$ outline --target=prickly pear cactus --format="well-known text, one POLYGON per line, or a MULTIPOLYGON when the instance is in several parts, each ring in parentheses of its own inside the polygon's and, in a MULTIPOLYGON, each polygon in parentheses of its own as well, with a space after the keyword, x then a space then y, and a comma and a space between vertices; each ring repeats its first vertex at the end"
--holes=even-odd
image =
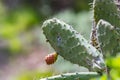
POLYGON ((105 57, 108 56, 115 56, 116 54, 116 53, 120 52, 120 47, 119 49, 120 45, 120 35, 116 30, 116 28, 109 23, 103 20, 100 20, 97 25, 97 33, 98 41, 100 42, 100 46, 103 52, 103 54, 105 57))
POLYGON ((102 19, 109 22, 110 23, 114 26, 116 27, 120 27, 120 13, 119 13, 116 5, 114 0, 94 0, 93 4, 94 18, 96 25, 100 19, 102 19))
POLYGON ((78 73, 68 73, 60 75, 50 77, 41 79, 39 80, 91 80, 89 79, 101 76, 95 72, 80 72, 78 73))
POLYGON ((96 71, 103 71, 105 68, 104 60, 103 59, 103 55, 94 47, 90 44, 89 43, 83 36, 76 31, 69 25, 59 20, 54 18, 55 19, 50 19, 44 22, 43 25, 43 32, 51 45, 59 55, 60 55, 65 59, 72 62, 72 63, 87 67, 89 69, 94 69, 96 71))
POLYGON ((103 53, 104 57, 109 56, 115 56, 120 50, 120 39, 119 41, 120 37, 119 35, 120 35, 119 27, 120 29, 120 14, 117 7, 118 3, 117 6, 115 2, 117 1, 111 0, 94 0, 93 4, 94 18, 94 24, 91 38, 92 44, 98 44, 94 46, 99 49, 99 51, 103 53), (94 41, 95 40, 97 41, 94 41))
MULTIPOLYGON (((91 35, 90 34, 91 41, 89 42, 79 33, 76 31, 69 25, 57 19, 50 19, 44 22, 43 27, 43 32, 45 35, 48 41, 58 54, 59 55, 60 55, 65 59, 75 64, 86 67, 90 70, 92 70, 98 72, 104 72, 104 70, 106 67, 106 66, 103 59, 103 54, 105 59, 107 55, 111 56, 115 56, 115 55, 120 52, 120 5, 119 7, 120 3, 116 0, 94 0, 93 3, 93 11, 94 17, 91 35)), ((84 80, 88 80, 85 78, 81 79, 81 74, 76 74, 72 75, 73 76, 72 78, 71 74, 67 75, 61 76, 46 78, 49 80, 62 80, 66 79, 71 80, 79 79, 84 80), (77 75, 78 75, 80 76, 78 77, 77 75)), ((91 75, 91 73, 88 73, 88 75, 90 75, 88 79, 90 79, 91 75)), ((95 75, 94 73, 93 75, 95 75)), ((46 80, 45 78, 44 80, 46 80)))

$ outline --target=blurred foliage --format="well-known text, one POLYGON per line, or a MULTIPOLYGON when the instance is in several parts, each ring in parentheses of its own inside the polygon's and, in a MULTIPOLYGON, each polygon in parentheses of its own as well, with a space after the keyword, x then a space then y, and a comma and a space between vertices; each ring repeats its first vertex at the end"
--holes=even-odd
POLYGON ((49 71, 39 72, 41 71, 27 71, 25 72, 18 75, 20 76, 17 76, 15 80, 39 80, 41 78, 52 76, 53 72, 49 71))
POLYGON ((1 9, 0 10, 0 15, 1 13, 0 18, 1 16, 0 21, 0 37, 3 39, 8 40, 10 47, 13 51, 17 51, 21 50, 22 47, 21 40, 20 36, 24 34, 22 33, 27 33, 29 29, 35 27, 35 24, 39 22, 39 20, 37 16, 33 10, 31 9, 25 8, 19 9, 15 11, 11 12, 8 14, 4 7, 4 6, 1 5, 0 8, 3 8, 1 9))
MULTIPOLYGON (((89 16, 89 15, 88 12, 84 15, 84 12, 83 15, 81 14, 79 14, 79 11, 87 11, 89 10, 90 5, 88 4, 92 2, 92 0, 49 0, 51 1, 45 0, 39 0, 35 1, 31 0, 16 0, 12 1, 8 0, 1 0, 0 3, 0 36, 3 40, 7 40, 8 44, 8 45, 12 51, 16 53, 22 50, 23 45, 21 39, 21 35, 27 37, 26 35, 29 30, 34 29, 35 26, 36 28, 36 25, 40 25, 38 24, 44 22, 42 21, 51 16, 57 15, 56 14, 56 13, 62 18, 67 17, 65 18, 71 18, 70 21, 71 19, 70 24, 73 20, 72 19, 74 18, 73 26, 75 25, 76 27, 76 23, 80 25, 82 25, 81 28, 83 29, 80 31, 84 31, 85 30, 82 26, 89 26, 81 23, 82 19, 84 19, 86 21, 89 16), (69 9, 71 9, 71 11, 66 11, 69 9), (77 14, 73 12, 77 12, 78 14, 77 14), (79 18, 78 18, 80 15, 82 16, 79 18), (87 15, 88 15, 87 18, 86 15, 87 15), (83 16, 85 17, 81 18, 83 16), (65 12, 65 16, 64 14, 65 12), (62 17, 63 16, 65 17, 62 17), (82 24, 79 24, 80 23, 82 24)), ((87 29, 86 31, 90 29, 88 28, 89 29, 86 28, 87 29)), ((31 38, 32 40, 32 36, 31 34, 31 38)), ((66 20, 67 21, 69 19, 66 19, 66 20)), ((25 40, 24 43, 26 42, 25 40)))
POLYGON ((8 15, 6 17, 5 16, 3 20, 5 20, 1 23, 1 27, 0 32, 1 37, 9 39, 9 38, 13 38, 19 35, 20 33, 25 31, 30 27, 37 22, 37 17, 34 16, 36 15, 32 12, 34 11, 26 10, 27 9, 23 10, 24 9, 17 11, 8 15))
POLYGON ((112 79, 113 80, 120 80, 120 55, 118 55, 115 57, 108 58, 107 62, 106 60, 107 65, 111 68, 110 75, 112 79))
POLYGON ((15 12, 13 16, 13 14, 8 16, 9 17, 6 17, 5 21, 2 23, 0 24, 5 27, 1 27, 0 31, 0 35, 3 39, 7 39, 9 42, 12 49, 17 50, 22 47, 19 46, 21 46, 20 43, 21 45, 20 41, 21 43, 19 36, 27 31, 28 29, 29 28, 33 25, 31 24, 36 24, 34 23, 38 21, 37 20, 34 16, 34 14, 30 11, 25 11, 27 10, 23 11, 20 11, 16 13, 15 12))
MULTIPOLYGON (((61 18, 67 17, 66 18, 71 18, 70 21, 71 19, 70 24, 72 21, 74 27, 74 26, 83 25, 84 27, 89 25, 82 24, 81 20, 84 19, 86 21, 89 16, 89 15, 90 14, 85 14, 85 16, 81 14, 77 13, 79 14, 74 13, 74 11, 77 12, 87 10, 89 10, 90 5, 88 4, 92 2, 92 0, 68 0, 49 0, 51 1, 45 0, 39 0, 35 1, 31 0, 16 0, 12 2, 13 1, 7 0, 1 0, 0 3, 0 36, 3 40, 7 40, 8 44, 8 45, 12 51, 12 53, 16 53, 22 50, 22 49, 24 45, 21 43, 25 43, 27 41, 21 41, 21 35, 27 37, 27 35, 26 35, 29 30, 34 29, 35 26, 36 28, 36 25, 40 25, 38 24, 44 22, 42 21, 51 16, 52 16, 57 13, 57 15, 61 16, 61 18), (81 17, 84 16, 83 18, 77 18, 81 15, 81 17), (66 10, 68 9, 73 9, 70 11, 66 10), (72 19, 73 19, 73 17, 75 22, 74 23, 72 19), (87 15, 88 15, 87 18, 86 15, 87 15), (62 11, 65 10, 64 12, 62 11), (65 12, 65 16, 64 14, 65 12), (80 22, 81 24, 79 24, 80 22), (65 17, 62 17, 63 16, 65 17), (77 25, 76 24, 77 22, 77 25)), ((82 26, 80 27, 81 31, 88 30, 90 29, 88 28, 87 30, 82 27, 82 26)), ((29 36, 32 40, 33 35, 29 36)), ((68 19, 66 19, 67 22, 68 19)), ((31 39, 30 41, 32 42, 31 39)), ((85 33, 87 33, 86 31, 85 33)))
POLYGON ((81 10, 89 10, 91 6, 90 3, 92 3, 93 0, 75 0, 74 4, 74 8, 75 12, 79 12, 81 10), (87 4, 87 5, 86 6, 86 4, 87 4))

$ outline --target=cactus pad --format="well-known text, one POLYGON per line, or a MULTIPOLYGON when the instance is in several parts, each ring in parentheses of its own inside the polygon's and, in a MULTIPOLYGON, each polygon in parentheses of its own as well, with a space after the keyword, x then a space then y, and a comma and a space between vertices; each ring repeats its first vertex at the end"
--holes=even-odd
POLYGON ((96 23, 97 24, 100 19, 102 19, 109 22, 110 23, 114 26, 116 27, 120 27, 120 14, 118 10, 117 11, 117 7, 114 1, 115 0, 94 0, 93 4, 94 14, 94 19, 96 23))
POLYGON ((81 66, 87 67, 88 69, 92 69, 91 68, 97 71, 105 69, 105 63, 104 65, 103 55, 94 47, 90 44, 89 43, 83 36, 76 31, 69 25, 57 19, 53 18, 54 19, 50 19, 44 22, 42 28, 43 28, 43 32, 45 35, 47 39, 51 45, 59 55, 60 55, 65 59, 75 64, 77 64, 81 66))
POLYGON ((100 75, 98 73, 94 72, 81 72, 77 73, 68 73, 60 75, 49 77, 47 78, 43 78, 39 80, 90 80, 92 78, 100 77, 100 75))
POLYGON ((120 52, 120 35, 117 31, 116 28, 109 23, 103 20, 100 20, 97 25, 97 34, 98 40, 100 44, 100 46, 102 49, 103 55, 105 56, 109 56, 107 55, 111 56, 115 56, 116 54, 116 53, 120 52))

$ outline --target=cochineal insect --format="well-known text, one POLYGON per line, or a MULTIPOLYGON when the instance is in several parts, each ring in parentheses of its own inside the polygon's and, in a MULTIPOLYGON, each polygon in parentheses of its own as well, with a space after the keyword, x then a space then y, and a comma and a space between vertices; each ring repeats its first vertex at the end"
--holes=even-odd
POLYGON ((52 52, 54 53, 48 54, 49 55, 45 56, 45 60, 47 65, 53 64, 57 59, 58 54, 56 52, 52 52))

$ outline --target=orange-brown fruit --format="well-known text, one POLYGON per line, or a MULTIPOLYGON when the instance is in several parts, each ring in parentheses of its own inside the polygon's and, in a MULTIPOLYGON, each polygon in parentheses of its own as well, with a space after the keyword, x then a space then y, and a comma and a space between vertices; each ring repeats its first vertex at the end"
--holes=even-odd
POLYGON ((46 56, 45 57, 46 64, 51 65, 49 64, 53 64, 56 60, 58 55, 55 51, 54 53, 49 54, 46 56))

